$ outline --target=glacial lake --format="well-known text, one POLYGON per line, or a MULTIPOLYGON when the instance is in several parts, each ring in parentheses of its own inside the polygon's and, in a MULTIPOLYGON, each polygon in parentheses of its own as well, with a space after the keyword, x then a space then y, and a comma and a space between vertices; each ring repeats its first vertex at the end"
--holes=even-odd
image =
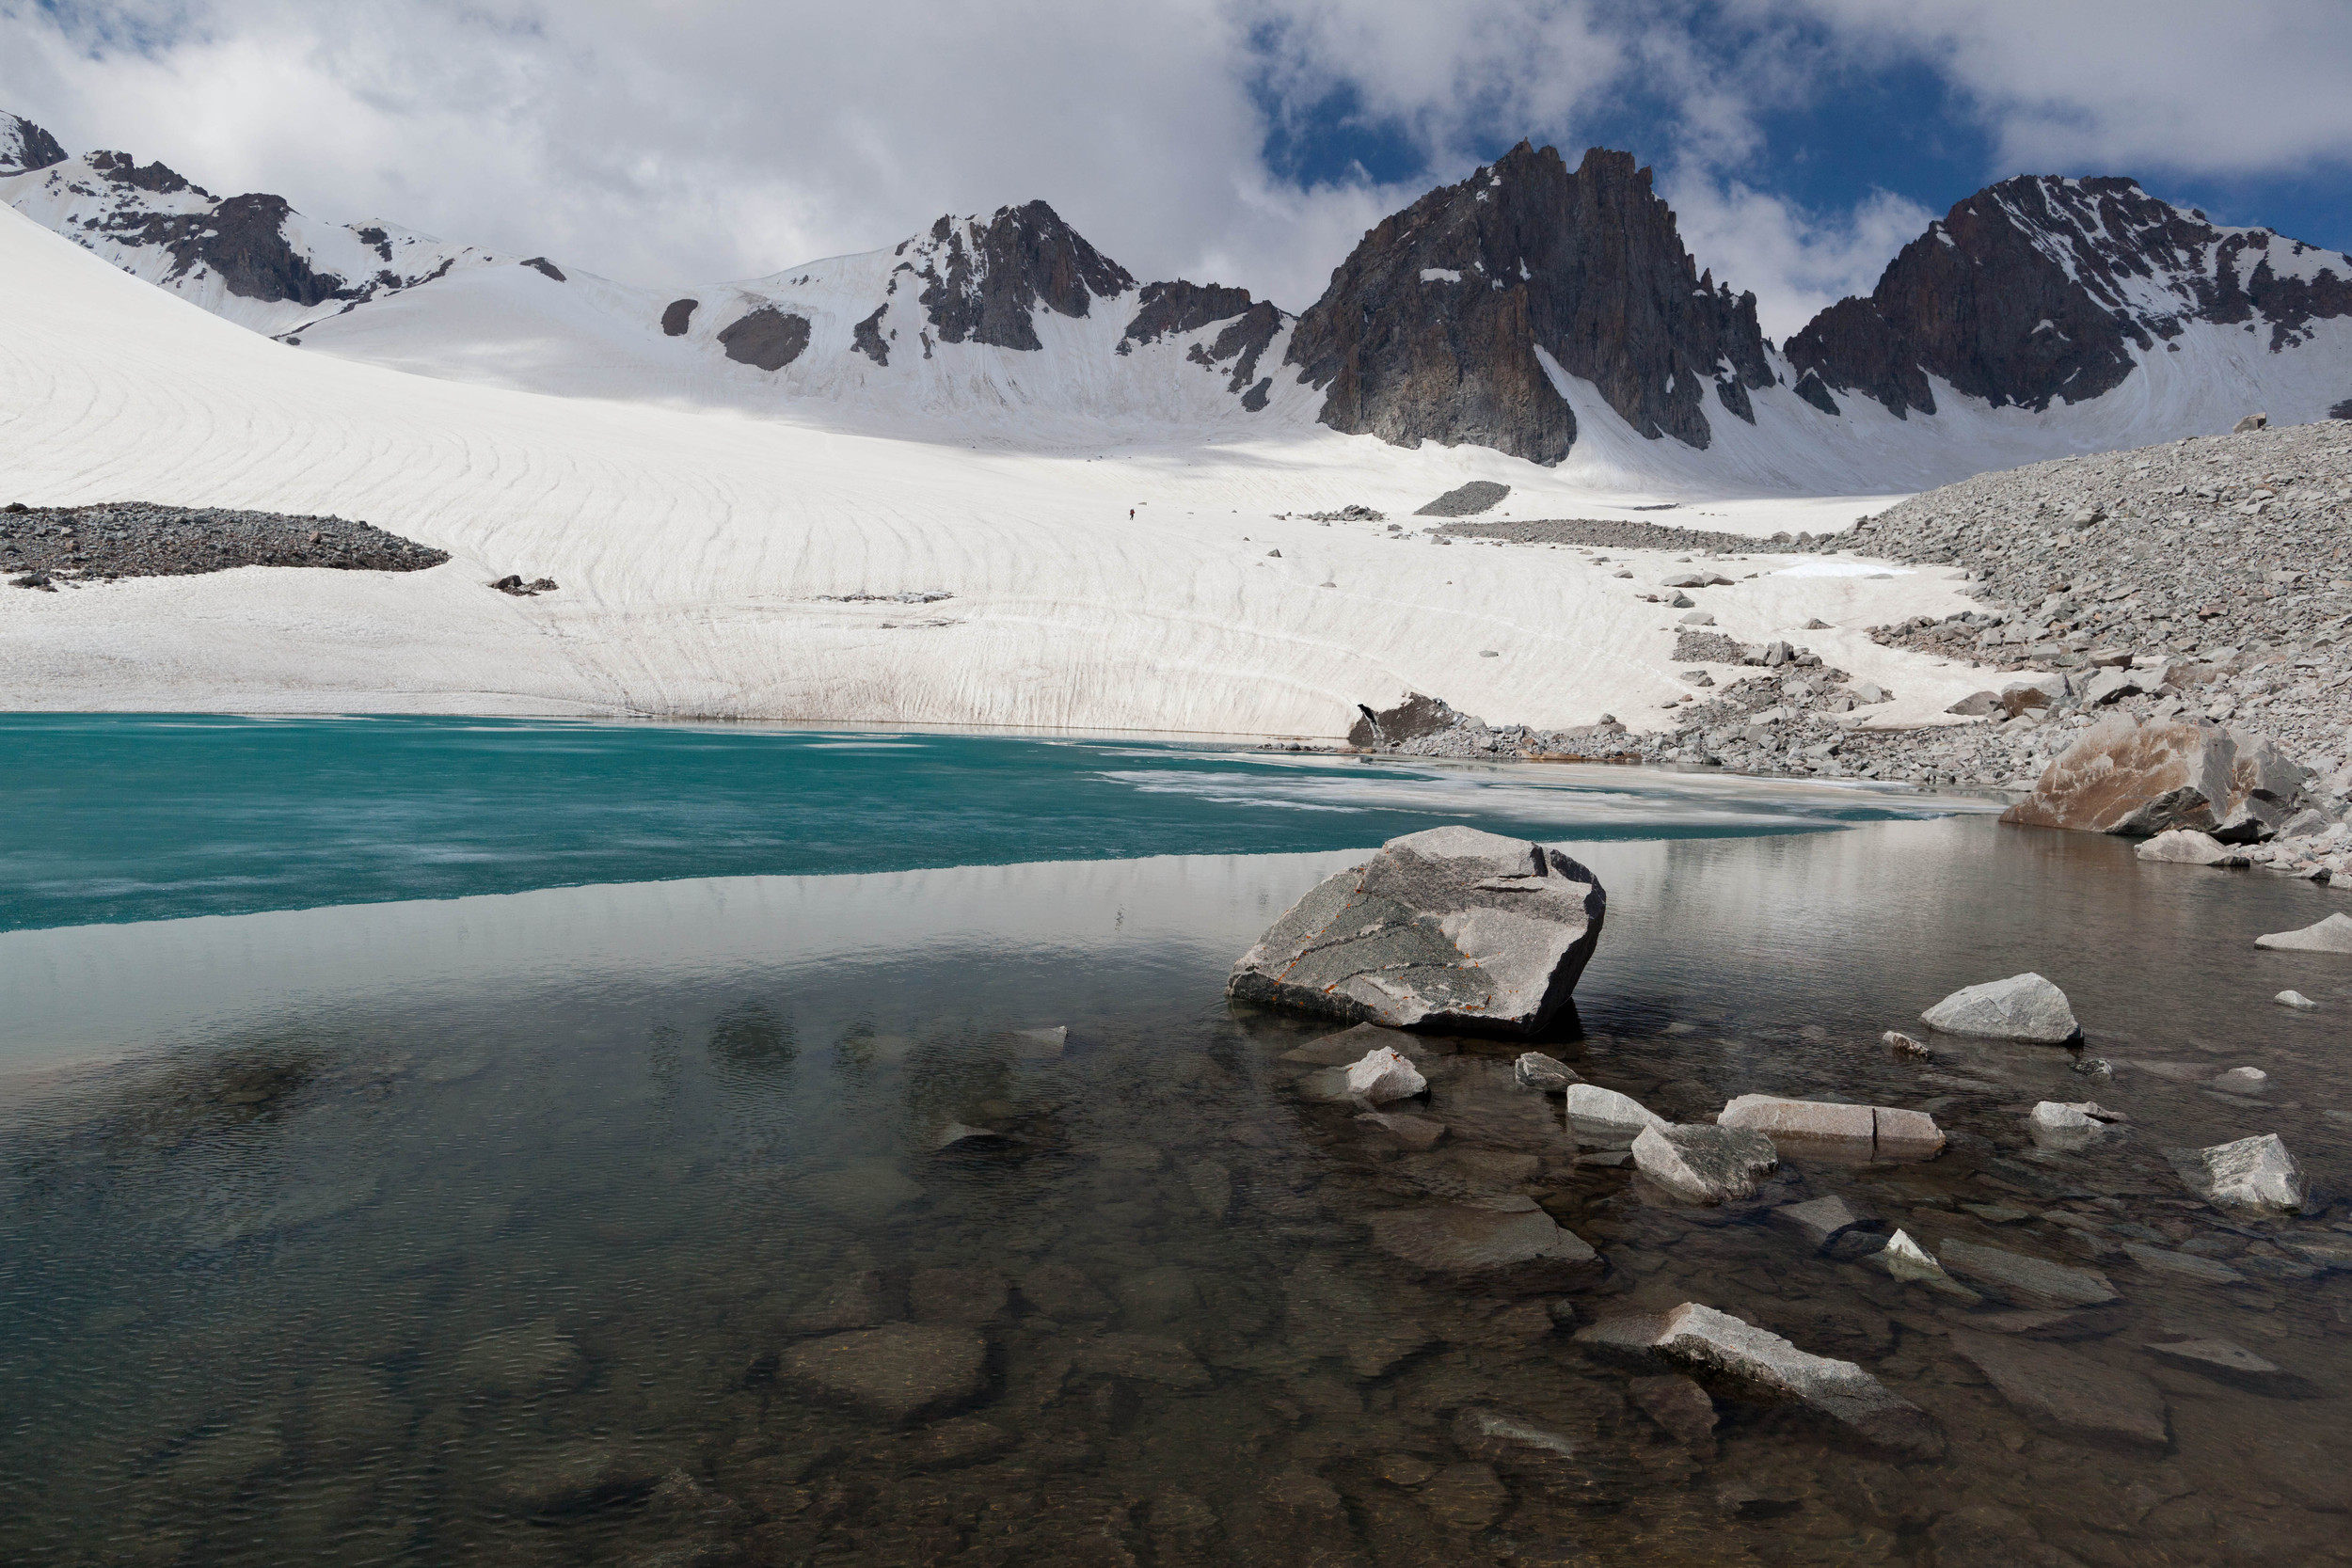
POLYGON ((442 721, 0 718, 0 1560, 66 1564, 494 1563, 2222 1563, 2351 1560, 2352 1276, 2317 1262, 2350 1246, 2352 961, 2250 944, 2352 904, 2346 894, 2247 874, 2141 864, 2117 841, 1998 827, 1982 800, 1603 768, 1402 766, 1120 740, 442 721), (1515 1088, 1501 1042, 1426 1041, 1438 1142, 1420 1150, 1300 1090, 1326 1023, 1228 1005, 1230 963, 1289 902, 1387 837, 1457 819, 1556 844, 1600 876, 1610 911, 1571 1025, 1543 1045, 1588 1080, 1685 1120, 1755 1091, 1930 1110, 1953 1143, 1924 1164, 1789 1160, 1754 1203, 1690 1209, 1577 1153, 1556 1100, 1515 1088), (1811 1412, 1711 1381, 1712 1430, 1666 1422, 1653 1375, 1589 1354, 1578 1328, 1693 1300, 1863 1367, 1936 1420, 1941 1458, 1874 1453, 1811 1412), (2121 1299, 2084 1309, 1903 1284, 1772 1219, 1774 1207, 1833 1195, 1883 1230, 2099 1271, 2121 1299), (1599 1250, 1606 1268, 1562 1283, 1429 1275, 1371 1244, 1375 1214, 1529 1198, 1599 1250), (2064 987, 2087 1033, 2081 1051, 1937 1038, 1923 1061, 1879 1043, 1958 986, 2032 969, 2064 987), (2262 1132, 2282 1136, 2313 1182, 2314 1213, 2277 1223, 2216 1212, 2188 1193, 2164 1152, 2262 1132), (2042 1100, 2096 1101, 2131 1117, 2086 1148, 2037 1148, 2023 1117, 2042 1100), (2227 1340, 2278 1370, 2237 1374, 2149 1348, 2227 1340), (1464 1419, 1497 1411, 1567 1449, 1482 1446, 1464 1419), (2044 1388, 2021 1403, 1982 1369, 1988 1358, 2044 1388), (2239 1066, 2268 1073, 2259 1095, 2212 1086, 2239 1066))

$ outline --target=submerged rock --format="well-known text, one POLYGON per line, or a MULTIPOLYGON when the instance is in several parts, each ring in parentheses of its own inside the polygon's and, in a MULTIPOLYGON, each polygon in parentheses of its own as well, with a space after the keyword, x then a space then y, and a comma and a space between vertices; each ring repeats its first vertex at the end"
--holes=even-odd
POLYGON ((1944 1148, 1946 1139, 1929 1114, 1895 1108, 1790 1100, 1751 1093, 1730 1100, 1716 1118, 1719 1126, 1755 1130, 1803 1153, 1841 1154, 1853 1159, 1910 1160, 1931 1158, 1944 1148))
POLYGON ((1955 1329, 1950 1337, 1953 1349, 1986 1377, 2003 1400, 2036 1425, 2073 1434, 2101 1438, 2157 1451, 2169 1446, 2166 1405, 2161 1391, 2146 1377, 2064 1348, 2017 1336, 1994 1336, 1955 1329))
POLYGON ((1514 1079, 1520 1086, 1547 1093, 1564 1093, 1581 1080, 1577 1074, 1556 1059, 1541 1053, 1528 1052, 1518 1055, 1514 1064, 1514 1079))
POLYGON ((976 1398, 985 1386, 987 1345, 971 1328, 938 1324, 898 1323, 876 1328, 837 1334, 794 1346, 782 1356, 779 1371, 792 1381, 900 1420, 976 1398))
POLYGON ((2013 1299, 2022 1299, 2026 1305, 2095 1306, 2121 1299, 2106 1276, 2096 1272, 1991 1247, 1953 1240, 1944 1243, 1938 1254, 1945 1270, 1986 1285, 2013 1299))
POLYGON ((2309 927, 2287 932, 2261 935, 2256 940, 2256 946, 2270 949, 2352 955, 2352 916, 2339 911, 2309 927))
POLYGON ((2276 994, 2273 1000, 2279 1004, 2298 1010, 2317 1010, 2318 1004, 2296 990, 2288 990, 2276 994))
POLYGON ((1562 1011, 1598 941, 1606 901, 1597 877, 1565 856, 1533 844, 1454 825, 1393 839, 1366 863, 1326 879, 1281 916, 1234 967, 1227 990, 1237 998, 1393 1026, 1524 1036, 1539 1031, 1562 1011))
POLYGON ((2278 1135, 2266 1133, 2193 1151, 2169 1151, 2190 1188, 2212 1203, 2261 1212, 2296 1212, 2303 1207, 2309 1194, 2303 1173, 2278 1135))
POLYGON ((1896 1395, 1858 1364, 1806 1353, 1781 1337, 1701 1304, 1685 1303, 1661 1314, 1613 1320, 1578 1332, 1576 1340, 1599 1354, 1638 1360, 1661 1359, 1730 1378, 1760 1392, 1793 1401, 1827 1417, 1874 1446, 1916 1458, 1937 1458, 1944 1451, 1944 1439, 1927 1412, 1896 1395))
POLYGON ((1473 1204, 1450 1204, 1380 1212, 1371 1217, 1372 1239, 1378 1249, 1424 1270, 1451 1275, 1507 1275, 1532 1284, 1573 1278, 1599 1272, 1599 1255, 1526 1197, 1502 1197, 1473 1204))
POLYGON ((1863 1222, 1841 1198, 1833 1196, 1800 1203, 1782 1206, 1772 1211, 1772 1221, 1795 1232, 1817 1248, 1824 1247, 1844 1232, 1863 1222))
POLYGON ((2311 1391, 2307 1383, 2271 1361, 2233 1342, 2211 1338, 2146 1343, 2142 1348, 2162 1361, 2228 1383, 2271 1394, 2301 1394, 2311 1391))
POLYGON ((1669 1125, 1644 1129, 1630 1146, 1634 1164, 1643 1174, 1685 1199, 1702 1204, 1719 1204, 1754 1196, 1759 1177, 1777 1168, 1778 1155, 1772 1139, 1761 1132, 1734 1127, 1669 1125))
POLYGON ((1925 1284, 1944 1293, 1975 1302, 1981 1300, 1979 1295, 1952 1280, 1939 1262, 1903 1230, 1897 1229, 1883 1248, 1868 1256, 1868 1261, 1899 1282, 1925 1284))
POLYGON ((1953 993, 1920 1015, 1932 1029, 1954 1035, 2052 1044, 2064 1044, 2079 1037, 2080 1027, 2062 990, 2039 974, 2029 973, 1969 987, 1953 993))
POLYGON ((1645 1129, 1664 1129, 1672 1124, 1628 1096, 1589 1084, 1578 1083, 1566 1089, 1565 1107, 1567 1121, 1581 1148, 1627 1148, 1645 1129))
POLYGON ((1633 1402, 1670 1434, 1687 1446, 1707 1452, 1712 1452, 1718 1415, 1713 1400, 1701 1386, 1688 1376, 1672 1373, 1632 1378, 1626 1388, 1633 1402))

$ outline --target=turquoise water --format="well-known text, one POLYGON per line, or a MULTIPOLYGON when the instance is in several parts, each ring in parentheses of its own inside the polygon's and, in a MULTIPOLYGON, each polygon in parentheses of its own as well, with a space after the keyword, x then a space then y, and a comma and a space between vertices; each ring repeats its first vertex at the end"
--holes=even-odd
POLYGON ((1981 806, 1858 786, 1776 784, 1613 768, 1406 765, 1112 740, 433 718, 251 719, 204 716, 0 715, 0 929, 174 918, 710 876, 799 875, 1159 855, 1309 851, 1366 846, 1449 820, 1549 839, 1611 840, 1782 832, 1981 806))

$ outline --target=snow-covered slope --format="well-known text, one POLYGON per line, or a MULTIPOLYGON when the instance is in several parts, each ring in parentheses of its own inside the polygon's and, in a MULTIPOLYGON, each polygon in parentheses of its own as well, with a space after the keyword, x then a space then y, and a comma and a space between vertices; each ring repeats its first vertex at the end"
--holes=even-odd
POLYGON ((127 152, 97 151, 69 159, 42 129, 14 115, 0 113, 0 202, 78 243, 124 270, 237 324, 265 333, 276 333, 326 309, 343 309, 494 260, 467 246, 453 245, 387 222, 335 225, 294 212, 281 197, 257 193, 221 198, 158 162, 138 166, 127 152))
MULTIPOLYGON (((0 430, 13 499, 53 505, 136 498, 356 516, 453 553, 448 565, 403 576, 267 567, 28 593, 0 587, 0 691, 21 707, 627 713, 1312 735, 1341 734, 1359 701, 1389 702, 1413 688, 1493 717, 1561 726, 1613 713, 1639 727, 1686 689, 1675 675, 1673 610, 1636 598, 1671 567, 1664 556, 1624 551, 1633 580, 1579 552, 1439 543, 1277 515, 1359 500, 1398 514, 1471 477, 1505 480, 1518 516, 1608 513, 1576 476, 1474 449, 1409 451, 1299 423, 1052 455, 994 439, 882 438, 786 417, 628 401, 552 397, 402 373, 273 342, 130 277, 23 216, 0 214, 0 430), (518 601, 485 586, 509 572, 555 578, 559 593, 518 601), (921 607, 830 596, 949 592, 921 607)), ((1930 574, 1822 576, 1820 559, 1758 556, 1707 597, 1724 630, 1748 641, 1788 635, 1900 693, 1899 713, 1930 717, 1971 689, 1970 673, 1870 644, 1863 625, 1965 608, 1955 584, 1930 574), (1841 630, 1800 632, 1817 615, 1841 630)), ((1705 524, 1750 532, 1836 528, 1876 503, 1848 499, 1710 507, 1705 524)))
POLYGON ((640 289, 554 265, 467 268, 422 288, 296 324, 285 336, 302 348, 428 374, 559 395, 642 399, 822 418, 837 425, 959 439, 979 434, 1031 445, 1090 449, 1107 438, 1188 439, 1311 420, 1313 400, 1290 378, 1273 376, 1290 321, 1243 291, 1179 282, 1140 284, 1089 245, 1042 202, 985 216, 942 217, 929 231, 887 249, 812 262, 760 279, 680 290, 640 289))

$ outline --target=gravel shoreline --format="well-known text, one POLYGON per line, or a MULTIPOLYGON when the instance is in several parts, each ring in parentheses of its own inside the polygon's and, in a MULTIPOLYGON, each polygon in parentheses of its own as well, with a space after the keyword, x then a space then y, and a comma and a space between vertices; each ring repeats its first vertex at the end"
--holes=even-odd
POLYGON ((448 562, 449 553, 414 543, 366 523, 334 517, 125 502, 58 508, 32 508, 17 503, 0 510, 0 570, 17 587, 55 592, 57 586, 139 577, 196 575, 254 565, 398 572, 421 571, 448 562))
POLYGON ((1908 499, 1837 534, 1757 539, 1629 520, 1571 519, 1449 524, 1438 532, 1514 543, 1751 554, 1759 550, 1855 552, 1911 564, 1965 569, 1978 610, 1869 629, 1874 641, 1981 668, 1985 686, 1968 723, 1901 729, 1869 728, 1868 710, 1887 695, 1786 642, 1754 647, 1700 628, 1681 633, 1678 660, 1756 667, 1756 674, 1719 686, 1693 670, 1694 696, 1661 731, 1632 731, 1615 720, 1559 732, 1494 724, 1443 708, 1436 727, 1370 749, 1407 756, 1678 764, 1778 776, 1863 779, 2022 794, 2097 718, 2112 712, 2219 723, 2247 737, 2266 736, 2308 770, 2307 797, 2329 828, 2247 851, 2256 863, 2352 885, 2352 422, 2334 420, 2053 461, 1975 478, 1908 499))

